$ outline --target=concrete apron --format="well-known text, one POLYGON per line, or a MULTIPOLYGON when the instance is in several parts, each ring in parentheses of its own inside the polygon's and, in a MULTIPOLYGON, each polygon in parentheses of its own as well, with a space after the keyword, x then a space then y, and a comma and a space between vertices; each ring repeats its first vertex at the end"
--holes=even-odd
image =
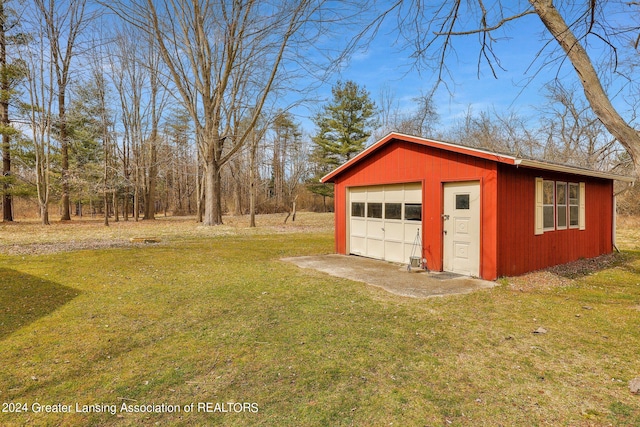
POLYGON ((415 268, 409 273, 406 265, 398 264, 356 256, 332 255, 310 256, 283 258, 282 260, 296 265, 302 268, 311 268, 338 277, 366 283, 383 289, 394 294, 407 297, 424 298, 447 295, 469 293, 479 289, 484 289, 496 286, 495 282, 448 273, 434 272, 417 272, 415 268))

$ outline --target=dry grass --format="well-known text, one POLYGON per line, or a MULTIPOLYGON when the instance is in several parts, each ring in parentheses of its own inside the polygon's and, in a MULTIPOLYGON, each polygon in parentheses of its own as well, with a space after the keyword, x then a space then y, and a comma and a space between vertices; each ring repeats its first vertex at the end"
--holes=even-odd
POLYGON ((75 224, 56 224, 46 230, 30 223, 2 227, 3 240, 9 232, 23 248, 43 241, 65 250, 68 242, 121 239, 124 248, 29 255, 0 255, 0 326, 0 403, 32 403, 131 404, 161 403, 186 405, 192 402, 256 402, 259 413, 130 414, 90 414, 0 413, 0 425, 76 426, 203 425, 245 426, 404 425, 453 426, 640 426, 640 397, 629 392, 628 381, 640 375, 637 351, 640 346, 640 252, 627 250, 623 260, 572 278, 561 286, 515 290, 507 285, 472 294, 425 300, 398 297, 365 285, 297 268, 278 260, 282 257, 332 252, 331 215, 304 214, 294 226, 260 218, 258 230, 246 229, 242 224, 208 228, 169 219, 105 229, 100 223, 75 224), (129 245, 128 237, 156 235, 164 239, 160 245, 129 245), (547 334, 531 333, 542 326, 547 334))
POLYGON ((205 227, 197 224, 194 217, 161 217, 152 221, 127 221, 111 222, 109 227, 104 226, 102 219, 75 219, 69 222, 52 222, 50 226, 43 226, 36 220, 25 220, 12 223, 0 223, 0 253, 11 254, 37 254, 86 249, 95 249, 131 246, 131 239, 142 237, 156 237, 164 244, 190 239, 207 238, 230 235, 254 235, 278 233, 306 233, 331 232, 333 225, 333 213, 321 214, 305 212, 298 212, 295 222, 290 219, 285 223, 286 214, 258 215, 256 228, 249 228, 249 216, 227 216, 223 218, 224 225, 205 227))
POLYGON ((618 217, 617 223, 618 231, 616 238, 618 247, 622 250, 640 250, 640 217, 618 217))

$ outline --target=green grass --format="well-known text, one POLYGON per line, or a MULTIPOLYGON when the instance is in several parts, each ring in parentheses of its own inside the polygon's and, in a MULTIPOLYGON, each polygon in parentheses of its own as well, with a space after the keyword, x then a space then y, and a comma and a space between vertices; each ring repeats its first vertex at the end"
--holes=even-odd
POLYGON ((638 353, 640 339, 640 252, 627 252, 623 264, 581 278, 564 287, 521 292, 506 285, 472 294, 422 300, 398 297, 360 283, 335 278, 278 261, 282 257, 333 252, 331 233, 190 236, 161 245, 26 256, 0 256, 1 301, 0 322, 0 403, 85 404, 117 405, 117 413, 86 414, 0 413, 0 425, 208 425, 321 426, 359 425, 432 426, 640 425, 640 397, 629 393, 628 381, 640 375, 638 353), (244 402, 257 404, 259 412, 227 413, 132 414, 119 412, 122 404, 172 404, 244 402), (549 331, 545 335, 532 334, 540 325, 549 331))

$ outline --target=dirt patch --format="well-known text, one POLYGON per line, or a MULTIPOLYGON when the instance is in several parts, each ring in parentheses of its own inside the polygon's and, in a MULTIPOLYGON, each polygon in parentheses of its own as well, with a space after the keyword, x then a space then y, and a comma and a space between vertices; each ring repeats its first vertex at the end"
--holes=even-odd
POLYGON ((49 254, 81 250, 90 250, 139 246, 144 246, 144 243, 133 243, 123 240, 115 241, 93 241, 71 242, 45 243, 41 243, 17 245, 8 245, 2 249, 2 252, 11 255, 32 255, 49 254))
POLYGON ((569 263, 560 265, 514 277, 510 277, 507 279, 511 288, 520 291, 547 290, 558 287, 569 286, 578 278, 590 275, 598 271, 612 267, 624 260, 624 255, 619 253, 613 253, 593 258, 579 260, 569 263))

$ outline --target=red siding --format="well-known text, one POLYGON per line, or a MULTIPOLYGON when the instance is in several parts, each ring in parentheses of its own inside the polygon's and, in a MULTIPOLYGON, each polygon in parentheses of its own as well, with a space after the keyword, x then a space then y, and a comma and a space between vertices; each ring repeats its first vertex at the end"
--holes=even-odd
POLYGON ((421 182, 423 194, 423 254, 431 270, 442 270, 442 209, 443 183, 457 181, 481 181, 481 252, 480 271, 482 277, 492 279, 496 277, 497 253, 497 224, 495 212, 497 201, 497 163, 490 160, 403 141, 393 141, 335 177, 335 218, 336 252, 345 254, 347 250, 346 219, 346 187, 401 183, 421 182))
POLYGON ((442 149, 428 144, 419 144, 414 141, 391 138, 359 160, 332 173, 331 181, 335 182, 335 222, 336 252, 345 254, 347 250, 347 215, 346 196, 348 187, 417 182, 422 183, 423 201, 423 254, 431 270, 442 270, 443 259, 442 212, 444 183, 458 181, 480 181, 481 197, 480 276, 491 280, 500 276, 515 275, 583 258, 598 256, 612 251, 613 181, 609 179, 591 178, 586 176, 531 169, 502 163, 500 159, 484 156, 477 156, 457 150, 442 149), (552 231, 539 235, 534 234, 535 177, 566 182, 585 182, 585 230, 572 229, 552 231))
POLYGON ((515 275, 583 258, 595 257, 612 251, 613 182, 609 180, 521 168, 505 165, 498 165, 499 176, 497 212, 498 222, 498 257, 497 276, 515 275), (585 230, 572 229, 549 231, 541 235, 534 235, 535 183, 536 176, 551 180, 570 182, 585 182, 585 230))

